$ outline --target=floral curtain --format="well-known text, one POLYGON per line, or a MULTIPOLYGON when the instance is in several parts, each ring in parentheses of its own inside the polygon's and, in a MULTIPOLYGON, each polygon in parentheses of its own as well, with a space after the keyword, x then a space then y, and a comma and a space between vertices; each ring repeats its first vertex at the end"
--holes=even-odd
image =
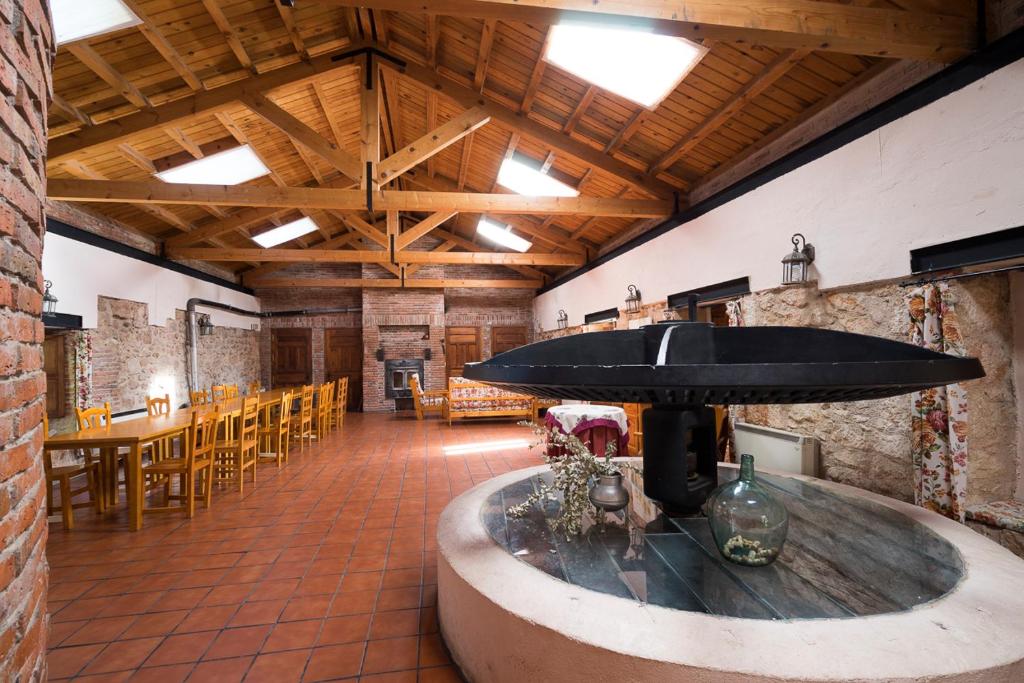
MULTIPOLYGON (((966 391, 959 383, 913 393, 911 398, 912 452, 916 504, 962 522, 965 518, 967 474, 967 430, 968 408, 966 391)), ((911 342, 933 351, 959 356, 965 355, 958 319, 948 288, 944 283, 932 283, 911 291, 908 300, 911 342)))

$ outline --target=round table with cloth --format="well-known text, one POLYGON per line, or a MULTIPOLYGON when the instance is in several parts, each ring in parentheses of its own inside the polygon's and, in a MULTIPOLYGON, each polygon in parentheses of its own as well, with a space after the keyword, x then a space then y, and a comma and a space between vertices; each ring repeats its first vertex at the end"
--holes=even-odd
MULTIPOLYGON (((563 433, 575 436, 581 440, 595 456, 601 457, 605 455, 608 442, 616 444, 616 455, 626 455, 629 440, 628 423, 625 411, 619 407, 603 405, 575 404, 554 406, 547 409, 545 417, 545 425, 550 429, 557 429, 563 433)), ((560 457, 566 454, 564 448, 548 443, 548 453, 549 457, 560 457)))

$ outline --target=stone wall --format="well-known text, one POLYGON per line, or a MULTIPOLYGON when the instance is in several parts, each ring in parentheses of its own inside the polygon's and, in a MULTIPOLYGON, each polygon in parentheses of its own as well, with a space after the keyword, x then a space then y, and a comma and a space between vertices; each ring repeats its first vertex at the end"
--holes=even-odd
POLYGON ((46 679, 47 591, 45 480, 41 455, 42 435, 41 422, 45 406, 45 376, 42 370, 41 273, 40 266, 44 228, 42 202, 45 191, 47 97, 54 47, 46 5, 37 0, 13 1, 0 2, 0 338, 0 557, 0 681, 41 681, 46 679))

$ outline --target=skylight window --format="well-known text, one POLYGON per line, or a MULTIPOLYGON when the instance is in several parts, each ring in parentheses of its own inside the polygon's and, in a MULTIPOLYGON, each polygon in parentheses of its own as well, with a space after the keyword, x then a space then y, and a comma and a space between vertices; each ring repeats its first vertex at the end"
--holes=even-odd
POLYGON ((579 192, 575 189, 530 166, 513 156, 504 160, 499 170, 497 181, 501 185, 521 195, 534 196, 559 196, 563 197, 578 196, 579 192))
POLYGON ((120 0, 52 0, 51 5, 55 36, 58 45, 114 31, 141 23, 139 18, 120 0))
POLYGON ((268 174, 269 170, 247 144, 209 156, 157 174, 158 178, 169 183, 235 185, 268 174))
POLYGON ((587 81, 651 109, 655 108, 672 91, 703 56, 706 50, 703 46, 682 38, 657 34, 634 28, 620 28, 574 23, 563 23, 551 27, 544 59, 587 81))
POLYGON ((509 226, 499 224, 486 218, 481 218, 477 227, 477 233, 481 236, 497 244, 519 252, 525 252, 530 249, 532 243, 514 234, 510 231, 509 226))
POLYGON ((318 230, 318 227, 314 221, 308 217, 304 217, 295 221, 280 226, 263 233, 253 236, 252 239, 265 248, 273 247, 318 230))

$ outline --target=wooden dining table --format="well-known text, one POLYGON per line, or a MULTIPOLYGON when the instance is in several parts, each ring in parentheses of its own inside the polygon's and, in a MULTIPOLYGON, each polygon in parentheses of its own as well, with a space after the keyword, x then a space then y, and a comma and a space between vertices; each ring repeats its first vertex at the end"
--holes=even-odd
MULTIPOLYGON (((146 415, 136 418, 117 421, 101 427, 49 435, 44 439, 43 450, 50 451, 83 449, 114 450, 125 446, 128 450, 125 459, 127 498, 130 530, 136 531, 142 528, 144 488, 142 472, 142 453, 144 445, 160 440, 173 438, 183 433, 191 425, 191 406, 174 410, 167 414, 155 416, 146 415)), ((261 415, 266 415, 271 408, 280 403, 284 393, 293 389, 275 389, 258 394, 261 415)), ((221 415, 234 417, 241 414, 244 396, 219 402, 221 415)), ((196 407, 201 411, 210 410, 214 404, 196 407)))

